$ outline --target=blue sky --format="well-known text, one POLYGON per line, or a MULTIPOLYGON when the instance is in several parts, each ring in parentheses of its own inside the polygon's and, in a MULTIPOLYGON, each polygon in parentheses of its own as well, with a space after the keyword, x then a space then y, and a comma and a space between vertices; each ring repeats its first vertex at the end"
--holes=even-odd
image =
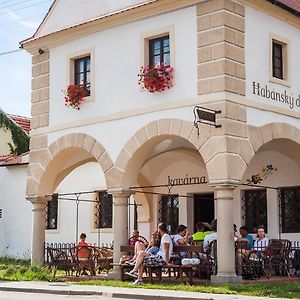
MULTIPOLYGON (((12 50, 18 49, 19 45, 19 41, 29 37, 33 34, 51 5, 52 0, 0 0, 0 53, 12 50)), ((6 55, 0 55, 0 61, 1 73, 0 77, 2 85, 1 88, 0 107, 7 113, 25 116, 30 116, 31 81, 31 55, 24 51, 6 55)))

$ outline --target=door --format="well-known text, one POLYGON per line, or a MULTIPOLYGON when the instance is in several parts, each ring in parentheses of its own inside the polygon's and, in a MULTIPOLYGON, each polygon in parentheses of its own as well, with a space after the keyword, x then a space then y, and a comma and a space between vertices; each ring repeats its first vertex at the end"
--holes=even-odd
POLYGON ((207 222, 210 224, 211 222, 214 218, 214 193, 206 193, 204 194, 194 194, 194 230, 196 230, 196 223, 199 222, 207 222))

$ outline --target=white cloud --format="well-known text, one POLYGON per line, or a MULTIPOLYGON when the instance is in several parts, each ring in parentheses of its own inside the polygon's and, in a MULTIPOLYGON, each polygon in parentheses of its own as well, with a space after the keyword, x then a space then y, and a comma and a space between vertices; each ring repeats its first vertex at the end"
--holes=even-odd
POLYGON ((18 16, 18 15, 11 11, 7 11, 6 14, 11 20, 16 22, 20 25, 27 28, 35 29, 39 26, 39 22, 31 21, 26 21, 18 16))

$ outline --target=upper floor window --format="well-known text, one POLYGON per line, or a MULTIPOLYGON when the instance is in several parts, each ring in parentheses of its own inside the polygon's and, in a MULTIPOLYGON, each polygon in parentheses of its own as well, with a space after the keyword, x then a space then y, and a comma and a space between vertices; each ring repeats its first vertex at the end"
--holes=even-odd
POLYGON ((283 38, 274 35, 270 35, 270 81, 288 86, 289 86, 289 41, 283 38))
POLYGON ((90 60, 91 62, 90 56, 86 56, 84 57, 75 59, 74 62, 74 84, 80 85, 84 85, 86 88, 88 92, 88 96, 90 93, 90 89, 91 81, 90 74, 91 70, 90 67, 90 60))
POLYGON ((113 215, 112 206, 112 195, 106 193, 108 192, 105 191, 99 191, 97 193, 95 205, 94 224, 94 228, 98 229, 101 228, 112 228, 112 213, 113 215))
POLYGON ((283 79, 283 45, 273 41, 272 48, 272 65, 273 77, 280 79, 283 79))
POLYGON ((168 66, 170 65, 170 42, 169 35, 149 40, 149 65, 152 66, 163 63, 168 66))
POLYGON ((48 201, 46 209, 47 213, 47 220, 46 229, 49 230, 57 229, 58 227, 58 194, 53 194, 52 197, 53 198, 49 201, 48 201))

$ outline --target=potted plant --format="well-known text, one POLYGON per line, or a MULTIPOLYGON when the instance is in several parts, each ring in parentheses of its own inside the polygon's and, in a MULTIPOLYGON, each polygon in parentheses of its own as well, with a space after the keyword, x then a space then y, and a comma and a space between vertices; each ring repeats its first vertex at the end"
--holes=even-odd
POLYGON ((89 95, 89 92, 86 86, 87 85, 82 84, 78 85, 79 84, 70 84, 67 88, 67 89, 68 90, 64 91, 65 95, 65 105, 73 107, 75 109, 79 110, 80 108, 80 104, 86 99, 83 99, 89 95))
POLYGON ((161 63, 151 67, 152 66, 145 66, 141 67, 140 72, 138 75, 139 79, 139 84, 142 84, 143 88, 149 91, 150 93, 161 92, 172 87, 173 71, 174 70, 172 67, 164 65, 165 64, 161 63))

